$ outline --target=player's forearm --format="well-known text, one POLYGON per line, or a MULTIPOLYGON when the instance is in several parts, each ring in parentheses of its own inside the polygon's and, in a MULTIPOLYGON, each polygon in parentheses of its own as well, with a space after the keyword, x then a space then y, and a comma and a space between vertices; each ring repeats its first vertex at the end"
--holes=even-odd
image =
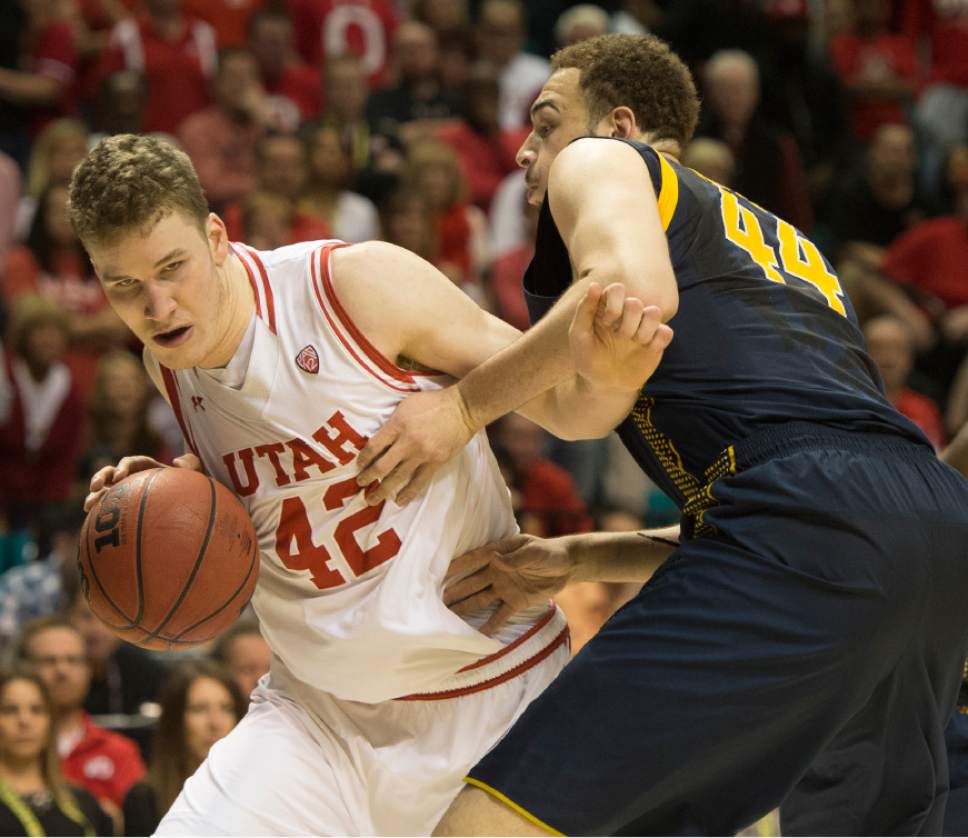
POLYGON ((940 455, 940 459, 950 465, 964 475, 968 477, 968 424, 965 424, 956 435, 949 445, 940 455))
POLYGON ((678 547, 679 529, 678 525, 660 529, 624 532, 607 532, 589 533, 562 537, 563 541, 574 563, 570 581, 629 582, 645 582, 678 547))
MULTIPOLYGON (((466 410, 466 418, 473 428, 480 428, 535 399, 558 385, 573 380, 576 374, 568 343, 568 331, 576 305, 587 289, 588 282, 577 282, 569 288, 552 310, 533 328, 465 376, 457 386, 466 410)), ((552 419, 548 402, 538 416, 529 416, 546 427, 552 419)))
POLYGON ((571 440, 594 439, 604 437, 628 416, 638 397, 640 391, 619 391, 596 388, 579 375, 574 375, 521 407, 518 412, 540 425, 560 439, 571 440))

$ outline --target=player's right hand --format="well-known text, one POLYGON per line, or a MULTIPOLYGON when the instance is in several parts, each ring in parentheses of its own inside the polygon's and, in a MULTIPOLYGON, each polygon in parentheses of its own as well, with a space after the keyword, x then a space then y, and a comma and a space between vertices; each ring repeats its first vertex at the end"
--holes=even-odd
MULTIPOLYGON (((89 512, 99 501, 109 488, 134 473, 155 468, 163 468, 167 465, 147 456, 136 455, 122 458, 116 466, 107 466, 100 469, 91 477, 89 488, 89 493, 84 500, 84 511, 89 512)), ((193 454, 187 453, 173 459, 173 466, 180 468, 186 468, 202 472, 202 466, 200 460, 193 454)))

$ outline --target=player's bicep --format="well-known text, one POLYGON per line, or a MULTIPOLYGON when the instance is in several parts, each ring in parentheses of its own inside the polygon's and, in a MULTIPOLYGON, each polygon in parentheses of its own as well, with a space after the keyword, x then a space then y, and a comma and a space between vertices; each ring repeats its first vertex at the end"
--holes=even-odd
POLYGON ((577 280, 595 280, 604 286, 620 280, 626 287, 628 294, 639 298, 648 305, 656 305, 663 311, 663 320, 671 319, 678 308, 678 292, 656 195, 648 169, 636 150, 627 144, 606 140, 578 140, 559 154, 551 169, 549 184, 549 203, 556 225, 568 250, 577 280))
POLYGON ((395 361, 402 356, 426 367, 460 378, 514 340, 521 334, 515 328, 486 312, 431 264, 407 250, 382 242, 370 242, 334 251, 334 282, 341 302, 367 337, 387 358, 395 361))

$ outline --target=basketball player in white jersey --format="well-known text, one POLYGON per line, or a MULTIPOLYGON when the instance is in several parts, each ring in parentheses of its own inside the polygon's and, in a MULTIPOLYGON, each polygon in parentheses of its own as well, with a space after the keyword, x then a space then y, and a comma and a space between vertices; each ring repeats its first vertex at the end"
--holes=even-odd
MULTIPOLYGON (((567 628, 560 612, 547 602, 526 611, 490 638, 480 631, 490 611, 458 617, 441 600, 451 558, 516 532, 507 492, 483 434, 477 434, 412 505, 369 504, 357 484, 356 455, 407 395, 443 387, 516 339, 517 331, 481 310, 430 265, 407 251, 382 243, 309 242, 262 253, 228 241, 222 220, 209 212, 188 157, 159 139, 122 135, 101 140, 78 168, 71 183, 71 215, 113 307, 143 344, 146 369, 175 412, 190 450, 178 464, 203 469, 234 490, 248 508, 261 544, 261 571, 253 603, 273 654, 271 670, 253 693, 251 710, 235 730, 214 747, 159 826, 159 834, 428 834, 459 789, 465 771, 501 737, 524 707, 547 685, 567 660, 567 628)), ((524 413, 559 435, 573 438, 603 435, 628 412, 643 376, 655 368, 672 334, 659 317, 617 286, 587 296, 575 321, 572 344, 580 360, 562 368, 561 383, 525 406, 524 413)), ((159 465, 147 457, 130 457, 93 475, 87 509, 109 485, 135 471, 159 465)))

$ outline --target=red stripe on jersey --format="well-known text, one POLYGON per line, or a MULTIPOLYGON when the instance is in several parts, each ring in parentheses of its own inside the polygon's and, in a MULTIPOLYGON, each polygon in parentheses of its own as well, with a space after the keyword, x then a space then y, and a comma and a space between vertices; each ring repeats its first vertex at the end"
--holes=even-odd
POLYGON ((159 365, 168 394, 170 403, 184 437, 192 452, 201 460, 198 450, 191 434, 190 427, 184 418, 181 406, 179 391, 175 375, 169 368, 159 365))
POLYGON ((276 323, 273 293, 264 264, 256 251, 251 247, 244 245, 246 252, 248 252, 258 267, 265 294, 268 318, 268 325, 274 335, 276 332, 276 323))
POLYGON ((550 644, 531 657, 527 659, 507 672, 493 678, 471 686, 438 692, 414 694, 398 698, 397 701, 434 701, 455 698, 489 689, 510 680, 535 666, 544 660, 562 645, 569 641, 569 630, 566 626, 550 644))
POLYGON ((338 317, 355 341, 372 361, 386 374, 400 381, 412 384, 414 383, 412 375, 387 359, 381 352, 369 342, 343 307, 335 293, 329 274, 328 259, 321 261, 321 269, 325 293, 338 317))
POLYGON ((246 271, 253 292, 257 315, 263 320, 261 300, 257 284, 253 272, 246 259, 240 253, 239 249, 234 245, 230 244, 230 246, 243 265, 246 271))
POLYGON ((346 245, 330 245, 321 248, 311 254, 310 260, 313 289, 320 307, 332 330, 340 342, 362 369, 386 386, 396 391, 405 393, 418 392, 420 388, 411 380, 411 387, 401 387, 391 381, 387 380, 374 370, 363 360, 340 330, 338 325, 330 314, 323 300, 319 285, 319 280, 317 275, 316 258, 318 256, 322 265, 328 257, 331 250, 346 245))
POLYGON ((466 672, 480 667, 500 659, 525 642, 548 624, 555 615, 556 611, 556 606, 552 604, 546 614, 525 633, 499 651, 491 655, 485 657, 475 662, 460 669, 459 672, 466 672))

